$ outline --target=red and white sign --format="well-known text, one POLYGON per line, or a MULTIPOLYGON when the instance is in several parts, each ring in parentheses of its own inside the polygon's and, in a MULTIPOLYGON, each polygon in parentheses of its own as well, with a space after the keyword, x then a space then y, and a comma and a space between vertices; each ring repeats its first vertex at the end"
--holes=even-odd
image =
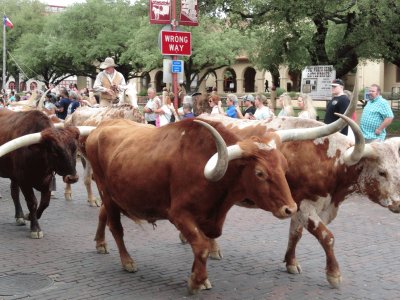
POLYGON ((161 51, 163 55, 174 55, 191 56, 191 32, 169 31, 161 31, 161 51))
POLYGON ((197 26, 199 25, 198 20, 198 5, 197 0, 181 0, 181 7, 180 20, 179 24, 181 25, 192 26, 197 26))
POLYGON ((169 24, 170 22, 170 15, 171 5, 170 0, 149 0, 149 11, 150 23, 153 24, 169 24))

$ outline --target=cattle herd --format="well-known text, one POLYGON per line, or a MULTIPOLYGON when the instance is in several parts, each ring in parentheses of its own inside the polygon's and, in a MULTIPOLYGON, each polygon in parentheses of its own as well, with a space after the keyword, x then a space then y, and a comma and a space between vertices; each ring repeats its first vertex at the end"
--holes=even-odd
POLYGON ((316 121, 288 117, 276 118, 269 122, 233 119, 228 117, 203 115, 157 128, 143 123, 143 117, 136 106, 122 105, 106 108, 80 108, 60 126, 55 124, 43 113, 37 109, 22 111, 0 110, 0 176, 11 180, 10 189, 15 208, 15 218, 18 226, 30 221, 31 238, 43 239, 43 232, 38 221, 50 202, 52 177, 57 173, 66 184, 65 199, 72 200, 71 184, 79 181, 76 169, 77 155, 82 158, 85 166, 84 179, 90 206, 100 206, 97 231, 95 235, 96 246, 98 253, 108 253, 104 228, 109 227, 119 251, 122 267, 129 272, 137 271, 136 261, 129 255, 124 243, 121 213, 135 221, 144 220, 154 224, 157 220, 167 219, 177 228, 182 240, 190 244, 194 257, 191 273, 188 280, 188 288, 190 295, 212 287, 207 274, 207 258, 222 259, 222 252, 216 240, 220 236, 227 213, 233 205, 256 208, 271 212, 277 218, 291 218, 287 250, 284 259, 288 273, 300 273, 301 268, 296 256, 296 249, 304 227, 318 240, 326 254, 326 278, 332 286, 339 287, 341 280, 340 269, 334 253, 334 236, 327 226, 336 216, 340 204, 351 194, 358 193, 393 212, 400 213, 400 159, 399 154, 400 138, 392 138, 380 143, 366 144, 357 124, 349 118, 355 110, 357 99, 356 95, 345 114, 334 123, 326 125, 316 121), (355 143, 337 131, 348 123, 355 133, 355 143), (24 216, 20 202, 21 190, 30 212, 24 216), (91 185, 92 178, 96 184, 102 201, 94 198, 91 185), (40 192, 40 203, 36 199, 33 189, 40 192))

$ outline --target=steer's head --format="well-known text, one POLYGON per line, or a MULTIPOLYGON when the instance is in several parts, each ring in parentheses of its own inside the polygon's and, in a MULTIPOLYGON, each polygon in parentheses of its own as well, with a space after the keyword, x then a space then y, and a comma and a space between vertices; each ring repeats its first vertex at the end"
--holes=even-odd
POLYGON ((41 142, 45 145, 47 152, 49 164, 52 168, 54 172, 63 177, 64 182, 69 183, 74 183, 78 181, 79 177, 77 174, 76 167, 77 143, 79 136, 79 130, 75 127, 68 127, 64 129, 47 129, 41 132, 42 138, 41 142))
POLYGON ((292 197, 285 175, 288 168, 287 160, 277 148, 277 144, 276 140, 272 139, 267 140, 254 137, 251 139, 237 143, 243 152, 242 157, 243 171, 241 181, 244 185, 245 192, 248 199, 252 200, 260 208, 272 212, 275 217, 282 218, 291 217, 297 210, 297 206, 292 197))
POLYGON ((211 157, 204 168, 204 175, 210 181, 218 181, 224 177, 230 161, 232 166, 229 176, 235 176, 235 180, 227 180, 233 185, 229 187, 229 192, 235 195, 236 201, 247 199, 254 201, 255 205, 262 209, 272 212, 276 217, 281 218, 291 217, 297 210, 297 206, 292 197, 285 177, 285 173, 288 167, 287 162, 281 152, 277 150, 276 143, 281 141, 277 134, 271 133, 267 138, 260 138, 254 137, 240 141, 233 145, 227 147, 224 141, 217 131, 209 124, 199 120, 194 121, 208 128, 214 137, 217 145, 218 152, 211 157))
POLYGON ((363 158, 359 163, 359 167, 362 168, 358 182, 361 193, 367 195, 369 199, 385 207, 387 207, 393 212, 400 213, 400 159, 399 154, 400 138, 391 138, 393 139, 388 139, 384 142, 375 142, 367 144, 363 153, 363 158))

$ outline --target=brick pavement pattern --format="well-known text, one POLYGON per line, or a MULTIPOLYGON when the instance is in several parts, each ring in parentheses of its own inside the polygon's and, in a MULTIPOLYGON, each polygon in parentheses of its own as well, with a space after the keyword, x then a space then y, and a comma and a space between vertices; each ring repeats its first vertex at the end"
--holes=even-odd
MULTIPOLYGON (((122 269, 116 245, 108 228, 106 232, 110 253, 106 255, 96 254, 94 238, 97 224, 98 208, 89 207, 86 201, 86 193, 82 181, 73 185, 73 201, 64 201, 62 179, 57 177, 57 199, 53 199, 39 221, 45 237, 38 241, 30 238, 29 226, 15 226, 14 209, 9 190, 9 180, 0 178, 0 192, 3 197, 0 202, 0 299, 36 299, 41 300, 62 299, 218 299, 396 299, 400 294, 400 215, 393 214, 364 198, 354 197, 343 204, 336 219, 329 226, 336 238, 335 245, 336 255, 341 267, 343 282, 340 289, 331 288, 325 277, 325 253, 314 237, 305 231, 297 249, 297 256, 303 272, 297 275, 287 273, 283 259, 286 248, 289 225, 289 220, 279 220, 266 212, 235 207, 228 214, 223 233, 219 240, 224 256, 222 261, 208 260, 208 272, 213 288, 190 297, 186 289, 186 283, 189 276, 193 259, 191 248, 179 242, 177 229, 167 221, 158 221, 156 229, 149 223, 135 224, 124 216, 122 220, 125 231, 125 240, 128 250, 138 265, 138 273, 128 273, 122 269), (51 285, 42 289, 26 288, 11 294, 1 290, 3 280, 20 274, 29 275, 35 274, 53 280, 51 285)), ((24 212, 28 211, 23 200, 24 212)))

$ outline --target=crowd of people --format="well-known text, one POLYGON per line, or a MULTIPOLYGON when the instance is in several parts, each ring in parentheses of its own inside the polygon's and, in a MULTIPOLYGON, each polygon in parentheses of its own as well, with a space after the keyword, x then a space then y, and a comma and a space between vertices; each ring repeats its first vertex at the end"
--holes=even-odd
MULTIPOLYGON (((239 99, 235 94, 229 93, 223 100, 214 88, 210 94, 204 96, 198 92, 188 96, 183 86, 179 91, 178 95, 183 106, 176 110, 173 104, 175 95, 164 88, 160 99, 154 88, 150 87, 147 92, 148 100, 143 110, 146 123, 159 127, 182 119, 195 117, 203 113, 208 113, 212 115, 224 115, 232 118, 269 121, 275 118, 275 113, 270 101, 265 95, 261 93, 256 95, 248 94, 239 99)), ((78 91, 77 84, 72 84, 67 88, 50 86, 51 91, 47 93, 43 110, 49 115, 54 115, 63 120, 80 106, 91 105, 110 106, 116 102, 119 93, 126 89, 126 83, 122 74, 115 70, 116 65, 113 59, 109 57, 99 65, 101 70, 97 77, 92 89, 85 88, 78 91)), ((388 103, 381 95, 381 88, 376 84, 372 84, 369 88, 369 100, 363 110, 360 122, 360 128, 367 142, 384 140, 386 136, 386 129, 391 123, 394 117, 393 113, 388 103)), ((292 101, 292 97, 287 93, 283 93, 278 99, 279 112, 277 117, 296 117, 304 119, 319 119, 310 94, 300 94, 297 99, 297 116, 292 101)), ((340 79, 336 79, 331 83, 332 93, 332 99, 327 102, 324 123, 329 124, 340 118, 334 113, 344 114, 350 102, 351 92, 344 90, 344 82, 340 79)), ((22 97, 14 91, 7 93, 2 89, 0 100, 0 108, 24 100, 30 99, 33 92, 44 93, 39 91, 28 91, 22 97)), ((351 130, 346 126, 340 133, 354 138, 351 130)), ((355 113, 352 120, 356 120, 355 113)))
MULTIPOLYGON (((168 97, 164 96, 162 101, 157 97, 154 89, 150 88, 148 93, 149 99, 145 108, 146 118, 147 122, 156 126, 162 126, 169 123, 164 121, 159 123, 158 121, 163 115, 168 116, 176 114, 176 119, 180 119, 197 116, 203 113, 207 113, 213 115, 224 115, 232 118, 256 120, 271 120, 275 117, 275 113, 270 101, 264 94, 247 94, 240 99, 234 94, 226 94, 225 105, 223 105, 223 100, 217 93, 215 88, 205 98, 206 107, 202 105, 197 92, 196 95, 188 96, 180 90, 179 95, 183 97, 183 106, 176 111, 171 103, 174 94, 168 94, 168 97), (164 99, 168 99, 166 103, 164 99)), ((386 129, 391 123, 393 119, 393 113, 388 103, 381 95, 381 90, 378 85, 374 84, 369 88, 369 100, 363 110, 360 122, 360 128, 367 142, 384 140, 386 136, 386 129)), ((313 102, 313 100, 309 94, 299 94, 297 101, 297 108, 295 111, 292 101, 292 97, 287 93, 283 93, 278 99, 278 105, 280 109, 277 117, 297 117, 303 119, 308 119, 319 120, 318 114, 313 102)), ((339 118, 335 113, 344 114, 350 103, 351 93, 344 89, 344 82, 340 79, 334 79, 331 84, 332 94, 332 99, 327 103, 324 123, 328 124, 334 122, 339 118)), ((354 139, 353 131, 347 126, 341 130, 342 134, 347 135, 352 139, 354 139)), ((352 117, 356 122, 356 113, 352 117)))

